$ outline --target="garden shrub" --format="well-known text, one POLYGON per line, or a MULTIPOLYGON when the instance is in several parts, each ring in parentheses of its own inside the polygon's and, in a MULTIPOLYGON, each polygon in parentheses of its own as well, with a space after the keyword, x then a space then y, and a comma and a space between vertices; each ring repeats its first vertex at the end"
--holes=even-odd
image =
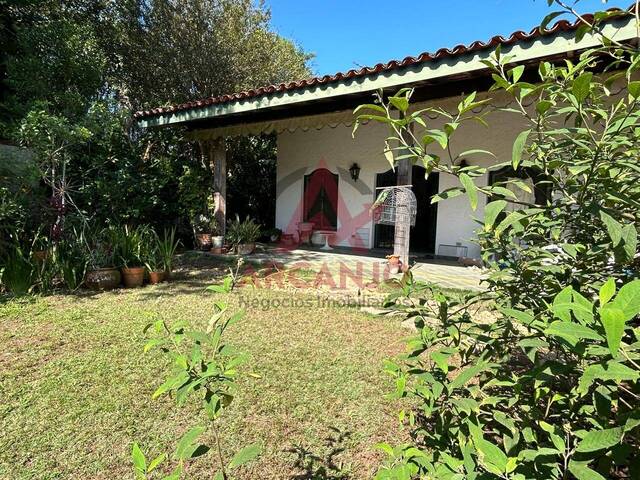
POLYGON ((512 169, 511 177, 489 186, 478 185, 488 169, 458 161, 488 152, 475 150, 453 155, 450 141, 462 123, 485 119, 476 114, 489 100, 478 101, 475 93, 463 98, 455 115, 434 108, 416 112, 410 109, 410 89, 358 109, 359 123, 371 120, 387 124, 391 131, 385 151, 394 163, 407 158, 433 172, 458 177, 459 185, 440 194, 435 201, 466 194, 474 211, 482 195, 489 197, 478 236, 485 263, 490 269, 486 293, 454 301, 436 289, 413 282, 410 274, 405 277, 403 289, 389 299, 389 305, 414 319, 419 332, 408 344, 408 354, 385 367, 396 378, 396 397, 412 397, 418 406, 400 414, 411 429, 412 444, 395 446, 381 445, 389 457, 377 478, 576 479, 639 478, 640 469, 640 328, 637 317, 640 310, 637 233, 640 201, 640 83, 635 80, 640 63, 640 53, 635 46, 620 44, 602 35, 602 22, 626 13, 617 11, 584 18, 577 37, 590 32, 601 36, 603 45, 562 64, 541 63, 536 73, 514 65, 497 50, 488 65, 496 82, 492 89, 510 94, 514 106, 503 110, 529 125, 515 140, 512 159, 495 167, 512 169), (523 201, 513 191, 544 192, 533 201, 523 201), (429 117, 445 118, 444 128, 431 128, 429 117), (440 145, 443 155, 434 154, 433 145, 440 145), (490 320, 478 310, 490 310, 490 320))
MULTIPOLYGON (((151 329, 156 335, 145 345, 144 350, 160 349, 172 361, 173 371, 153 394, 153 399, 165 395, 172 395, 179 406, 183 406, 191 399, 196 399, 200 405, 202 414, 210 422, 192 428, 179 440, 173 458, 178 462, 169 478, 178 479, 184 471, 187 462, 211 451, 216 456, 217 470, 214 480, 227 480, 232 478, 233 471, 256 458, 261 453, 261 446, 257 444, 248 445, 237 452, 229 459, 224 456, 219 424, 224 413, 234 399, 241 367, 246 361, 247 357, 225 342, 225 331, 243 317, 243 311, 230 314, 227 304, 215 302, 214 312, 205 330, 194 329, 186 321, 169 325, 161 319, 147 325, 145 331, 151 329), (200 443, 197 439, 206 434, 210 437, 211 447, 200 443)), ((163 453, 147 465, 146 459, 138 445, 134 445, 131 453, 137 478, 149 479, 158 465, 165 461, 166 457, 163 453)))

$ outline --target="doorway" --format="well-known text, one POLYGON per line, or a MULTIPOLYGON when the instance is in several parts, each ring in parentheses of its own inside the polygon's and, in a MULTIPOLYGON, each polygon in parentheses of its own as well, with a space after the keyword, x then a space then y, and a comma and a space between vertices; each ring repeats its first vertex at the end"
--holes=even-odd
POLYGON ((333 231, 337 230, 338 181, 338 175, 333 173, 326 169, 322 168, 314 171, 310 174, 304 176, 304 221, 313 223, 316 230, 328 230, 333 231))
MULTIPOLYGON (((425 180, 425 168, 418 166, 412 166, 412 189, 417 199, 417 213, 415 226, 411 228, 410 241, 410 252, 425 254, 435 254, 437 214, 437 204, 431 204, 431 198, 438 193, 439 183, 439 173, 432 173, 425 180)), ((393 249, 394 241, 395 227, 388 225, 375 225, 374 232, 374 248, 393 249)), ((391 169, 385 172, 376 175, 376 189, 380 187, 393 186, 397 185, 396 172, 391 169)), ((381 190, 376 190, 374 197, 379 194, 381 190)))

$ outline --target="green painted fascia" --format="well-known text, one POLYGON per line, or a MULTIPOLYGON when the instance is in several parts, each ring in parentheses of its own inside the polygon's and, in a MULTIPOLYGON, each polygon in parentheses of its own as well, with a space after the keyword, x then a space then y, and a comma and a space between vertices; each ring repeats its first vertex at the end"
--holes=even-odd
MULTIPOLYGON (((252 98, 144 118, 139 121, 140 127, 151 127, 172 125, 213 118, 219 118, 242 113, 311 102, 324 99, 360 93, 373 92, 429 80, 434 80, 485 69, 487 68, 482 62, 490 57, 493 51, 488 49, 481 51, 432 62, 425 62, 398 70, 316 86, 252 98)), ((540 37, 531 41, 520 42, 502 50, 503 55, 513 56, 512 63, 523 62, 595 47, 601 44, 598 35, 589 33, 579 42, 575 41, 574 32, 562 32, 558 34, 540 37)), ((633 16, 605 25, 603 32, 608 37, 620 42, 626 41, 638 37, 633 16)))

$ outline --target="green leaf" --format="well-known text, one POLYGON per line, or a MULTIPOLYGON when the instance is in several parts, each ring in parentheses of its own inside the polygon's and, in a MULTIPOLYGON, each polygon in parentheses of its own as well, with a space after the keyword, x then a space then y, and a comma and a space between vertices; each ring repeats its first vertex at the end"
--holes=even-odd
POLYGON ((575 79, 572 87, 572 91, 577 100, 581 103, 589 96, 591 87, 591 83, 593 75, 591 72, 585 72, 575 79))
POLYGON ((620 346, 621 340, 624 334, 625 322, 625 318, 624 311, 612 304, 606 304, 600 310, 600 317, 605 330, 608 347, 613 357, 617 356, 620 346))
POLYGON ((409 100, 405 97, 401 97, 396 96, 392 97, 389 97, 389 102, 398 110, 404 113, 408 110, 409 106, 409 100))
POLYGON ((548 25, 556 18, 565 13, 564 11, 556 11, 550 13, 544 17, 539 27, 540 31, 543 33, 545 32, 548 25))
POLYGON ((423 136, 423 143, 425 146, 435 141, 438 142, 442 149, 446 149, 449 141, 448 137, 444 131, 438 130, 433 129, 428 131, 426 135, 423 136))
POLYGON ((553 312, 556 317, 567 322, 571 322, 571 307, 573 295, 573 291, 574 291, 572 287, 565 287, 562 291, 558 293, 554 299, 552 307, 553 312))
POLYGON ((541 115, 542 115, 548 111, 553 105, 554 104, 550 101, 546 100, 541 100, 536 106, 536 111, 541 115))
POLYGON ((393 151, 389 145, 388 142, 385 142, 385 146, 384 153, 386 159, 393 169, 395 162, 393 151))
POLYGON ((229 468, 232 469, 245 464, 253 460, 260 455, 262 449, 259 444, 253 444, 244 448, 237 453, 233 458, 229 464, 229 468))
POLYGON ((577 480, 607 480, 598 473, 587 466, 588 462, 579 462, 571 460, 568 467, 569 471, 575 476, 577 480))
POLYGON ((165 344, 168 341, 165 339, 159 338, 156 338, 149 340, 145 345, 143 350, 145 354, 146 353, 150 350, 158 346, 165 344))
POLYGON ((137 472, 143 474, 147 472, 146 460, 144 455, 139 446, 137 442, 135 442, 132 447, 131 457, 132 457, 133 464, 137 472))
POLYGON ((514 212, 509 213, 505 219, 501 221, 499 225, 495 228, 495 236, 498 237, 508 228, 519 222, 526 216, 517 211, 512 211, 514 212))
POLYGON ((510 71, 512 78, 513 83, 517 83, 520 79, 524 73, 525 67, 524 65, 520 65, 515 67, 510 71))
POLYGON ((196 439, 207 429, 202 426, 196 426, 189 430, 179 441, 175 451, 174 456, 176 459, 185 460, 192 458, 198 447, 195 443, 196 439))
POLYGON ((455 349, 447 347, 434 351, 430 353, 431 358, 442 371, 446 374, 449 370, 449 359, 456 351, 455 349))
POLYGON ((577 392, 580 394, 586 394, 595 380, 620 382, 623 381, 635 381, 640 377, 640 373, 632 369, 621 363, 612 360, 605 366, 598 364, 587 367, 579 381, 577 392))
POLYGON ((467 383, 473 378, 488 368, 488 364, 484 362, 480 363, 472 366, 465 369, 455 377, 455 378, 448 386, 449 393, 450 392, 465 385, 467 383))
POLYGON ((151 461, 148 467, 148 473, 149 473, 153 472, 166 458, 168 456, 164 453, 155 458, 151 461))
POLYGON ((485 213, 484 224, 484 231, 490 231, 493 227, 497 218, 507 205, 507 202, 503 200, 498 200, 489 203, 485 206, 484 215, 485 213))
POLYGON ((491 152, 486 150, 480 149, 473 149, 462 152, 458 156, 459 158, 463 158, 474 155, 485 155, 490 156, 495 158, 495 155, 491 152))
POLYGON ((577 323, 559 320, 558 320, 551 323, 545 331, 545 334, 563 338, 573 346, 575 346, 579 341, 583 339, 598 340, 602 341, 604 339, 597 332, 586 326, 577 323))
POLYGON ((474 443, 477 449, 481 454, 481 460, 485 465, 488 463, 496 467, 500 473, 506 473, 507 467, 508 457, 499 447, 484 439, 480 438, 475 438, 474 443))
POLYGON ((173 470, 171 474, 163 478, 162 480, 180 480, 180 476, 182 475, 183 471, 182 465, 179 465, 173 470))
POLYGON ((631 320, 633 318, 640 312, 640 280, 635 280, 624 285, 618 293, 613 303, 614 306, 621 309, 624 313, 625 321, 631 320))
POLYGON ((623 250, 625 254, 627 262, 633 260, 635 256, 638 242, 636 229, 633 224, 629 224, 624 226, 622 230, 622 234, 623 250))
POLYGON ((599 295, 600 305, 602 306, 608 303, 615 294, 616 290, 616 284, 614 278, 609 278, 605 284, 600 288, 599 295))
POLYGON ((477 187, 471 178, 465 173, 461 173, 459 178, 469 199, 470 207, 471 205, 472 210, 476 210, 478 201, 477 187))
POLYGON ((592 452, 604 449, 607 449, 621 442, 624 430, 623 426, 609 429, 593 431, 588 432, 577 445, 576 451, 581 453, 592 452))
POLYGON ((513 146, 512 157, 512 166, 514 170, 517 170, 521 161, 524 149, 529 136, 532 130, 526 130, 518 135, 515 141, 513 146))
POLYGON ((640 95, 640 81, 633 81, 629 83, 628 87, 628 91, 630 95, 634 98, 638 98, 640 95))

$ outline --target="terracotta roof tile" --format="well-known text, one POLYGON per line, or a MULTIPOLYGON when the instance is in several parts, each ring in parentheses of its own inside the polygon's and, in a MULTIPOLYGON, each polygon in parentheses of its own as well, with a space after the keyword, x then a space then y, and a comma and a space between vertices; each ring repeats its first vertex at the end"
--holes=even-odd
MULTIPOLYGON (((530 41, 545 35, 576 30, 581 24, 580 19, 572 23, 566 20, 559 20, 552 26, 547 28, 542 34, 537 26, 528 33, 520 30, 514 32, 506 38, 499 35, 494 36, 488 42, 475 41, 468 45, 460 44, 450 49, 442 47, 433 54, 425 52, 415 57, 410 56, 400 60, 392 60, 386 64, 380 63, 372 67, 366 67, 356 70, 352 69, 346 72, 339 72, 334 75, 328 75, 251 89, 244 91, 175 105, 136 112, 133 117, 140 119, 170 113, 209 106, 215 104, 221 104, 268 95, 278 92, 291 91, 319 85, 323 85, 348 79, 363 77, 403 68, 417 64, 440 60, 449 57, 453 57, 488 49, 494 49, 499 45, 507 46, 524 41, 530 41)), ((590 23, 593 19, 593 14, 582 15, 590 23)), ((614 12, 620 9, 609 9, 614 12)))

